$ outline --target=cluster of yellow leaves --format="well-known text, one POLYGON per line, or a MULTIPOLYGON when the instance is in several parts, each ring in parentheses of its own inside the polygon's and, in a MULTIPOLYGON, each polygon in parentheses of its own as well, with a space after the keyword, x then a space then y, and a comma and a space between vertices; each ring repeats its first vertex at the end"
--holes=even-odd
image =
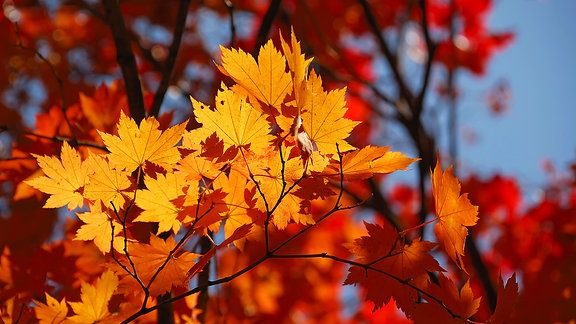
POLYGON ((109 302, 118 286, 119 281, 115 274, 111 271, 107 271, 102 274, 93 285, 83 282, 81 286, 81 302, 68 302, 72 309, 74 315, 68 317, 68 307, 65 297, 59 302, 53 297, 46 292, 46 303, 36 302, 38 306, 35 308, 36 318, 42 323, 116 323, 122 320, 108 310, 108 306, 109 302))
MULTIPOLYGON (((277 50, 271 41, 261 48, 257 60, 241 50, 222 49, 222 61, 218 68, 235 82, 229 86, 222 84, 212 107, 191 98, 199 128, 187 131, 185 122, 161 131, 154 116, 139 123, 121 113, 117 126, 117 135, 99 132, 108 153, 100 154, 93 152, 84 157, 65 141, 60 157, 35 156, 45 175, 25 182, 31 186, 50 195, 44 207, 55 208, 67 206, 69 210, 84 208, 77 214, 84 224, 76 232, 76 239, 94 242, 103 254, 115 253, 115 262, 106 265, 117 274, 106 272, 94 286, 82 286, 82 303, 69 303, 76 315, 72 319, 104 320, 110 315, 105 307, 112 293, 146 290, 153 297, 179 286, 184 287, 217 250, 232 243, 240 248, 270 223, 282 231, 289 223, 314 224, 310 200, 321 200, 326 195, 333 194, 342 181, 367 179, 374 175, 404 170, 416 160, 384 147, 367 146, 358 150, 346 140, 358 122, 344 117, 347 110, 345 97, 346 89, 324 90, 320 76, 308 69, 311 59, 306 60, 293 33, 290 42, 281 40, 283 54, 277 50), (193 253, 185 243, 194 235, 200 236, 224 228, 223 241, 203 256, 193 253), (132 231, 137 223, 152 223, 155 230, 144 243, 132 231), (169 233, 168 239, 158 238, 160 233, 169 233), (91 303, 90 315, 84 306, 91 303)), ((468 211, 460 211, 467 198, 460 197, 450 173, 440 177, 435 170, 434 181, 439 223, 437 233, 448 253, 460 266, 466 227, 473 225, 468 211)), ((401 246, 386 238, 386 243, 373 251, 395 251, 396 256, 378 264, 379 269, 404 279, 417 278, 420 286, 425 287, 428 281, 425 273, 442 270, 428 253, 435 244, 417 241, 401 246)), ((47 296, 47 303, 40 306, 38 316, 57 318, 65 313, 66 303, 47 296)), ((372 262, 378 257, 357 246, 351 250, 365 262, 372 262)), ((347 283, 359 283, 360 273, 347 278, 347 283)), ((355 244, 373 245, 366 239, 355 244)), ((377 228, 369 228, 369 232, 379 232, 377 228)))

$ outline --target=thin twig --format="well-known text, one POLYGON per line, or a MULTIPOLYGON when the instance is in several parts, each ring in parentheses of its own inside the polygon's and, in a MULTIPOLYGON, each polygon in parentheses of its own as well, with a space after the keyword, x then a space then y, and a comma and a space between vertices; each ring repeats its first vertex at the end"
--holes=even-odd
POLYGON ((442 300, 434 296, 428 292, 410 283, 411 278, 403 279, 380 269, 374 267, 372 263, 368 264, 360 263, 356 261, 350 260, 325 253, 317 253, 315 254, 298 254, 276 255, 272 255, 271 258, 294 259, 313 259, 324 258, 333 260, 337 262, 359 267, 382 274, 416 291, 426 297, 429 301, 433 301, 439 305, 445 310, 454 318, 462 318, 445 305, 442 300))
POLYGON ((61 110, 65 121, 68 127, 73 138, 71 142, 76 140, 76 135, 66 114, 67 106, 63 81, 58 75, 54 66, 45 56, 40 53, 37 49, 25 46, 22 41, 19 27, 18 23, 15 23, 17 42, 16 46, 21 49, 27 51, 31 52, 39 58, 43 62, 48 66, 50 70, 58 85, 59 90, 62 103, 61 104, 61 110))
POLYGON ((21 134, 48 140, 54 142, 65 142, 69 143, 72 147, 76 147, 80 146, 96 148, 106 152, 109 152, 108 148, 102 145, 92 142, 74 139, 69 138, 60 136, 49 136, 33 133, 34 132, 25 131, 21 134))
POLYGON ((231 33, 230 45, 232 48, 235 47, 236 39, 236 29, 234 19, 234 7, 232 1, 228 0, 223 0, 226 7, 228 11, 230 19, 230 35, 231 33))

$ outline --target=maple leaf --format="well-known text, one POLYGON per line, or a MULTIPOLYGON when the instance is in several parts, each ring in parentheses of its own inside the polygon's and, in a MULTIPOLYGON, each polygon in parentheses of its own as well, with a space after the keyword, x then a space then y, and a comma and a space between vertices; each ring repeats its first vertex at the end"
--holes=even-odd
POLYGON ((76 315, 69 317, 72 322, 81 323, 98 323, 105 320, 110 320, 113 316, 108 309, 108 304, 118 285, 118 279, 112 271, 106 271, 96 281, 94 285, 91 285, 85 282, 81 283, 81 302, 68 302, 73 311, 76 315))
POLYGON ((136 267, 137 273, 139 277, 149 288, 152 296, 157 296, 172 290, 172 287, 181 286, 185 286, 187 282, 186 274, 188 270, 194 263, 193 261, 199 257, 199 255, 184 251, 178 254, 174 253, 177 243, 171 236, 165 241, 151 234, 150 239, 150 244, 140 243, 135 243, 130 245, 130 255, 136 267), (165 265, 151 283, 150 282, 155 274, 166 261, 165 265))
POLYGON ((85 224, 78 229, 76 235, 75 240, 94 241, 94 243, 102 253, 107 254, 110 250, 112 237, 114 237, 114 248, 119 251, 123 248, 123 237, 116 237, 122 230, 122 226, 116 221, 111 219, 107 212, 101 210, 100 202, 95 205, 92 206, 90 212, 78 213, 76 214, 85 224), (112 234, 112 225, 114 228, 114 234, 112 234))
POLYGON ((337 169, 331 174, 339 176, 341 171, 344 175, 345 180, 350 180, 365 179, 370 177, 377 173, 381 174, 390 173, 399 170, 406 170, 409 165, 420 159, 414 158, 409 158, 400 152, 393 152, 389 151, 390 147, 377 147, 369 145, 361 149, 346 153, 342 158, 342 169, 340 172, 340 163, 331 166, 332 170, 337 169))
POLYGON ((431 178, 436 214, 438 222, 434 227, 434 231, 438 239, 442 244, 448 255, 461 269, 465 271, 462 258, 464 255, 464 246, 466 237, 468 233, 466 226, 471 226, 475 225, 478 219, 478 207, 471 204, 466 194, 460 194, 460 182, 453 174, 451 166, 443 173, 438 159, 431 178))
POLYGON ((305 95, 305 82, 308 68, 313 58, 306 60, 304 54, 302 54, 300 44, 297 40, 293 28, 291 31, 291 49, 281 36, 281 45, 289 67, 292 74, 293 83, 295 91, 295 100, 297 104, 303 101, 302 95, 305 95))
POLYGON ((313 224, 314 221, 311 215, 302 211, 302 207, 303 199, 295 195, 295 190, 286 194, 286 189, 290 187, 296 180, 302 176, 302 167, 297 158, 287 159, 287 150, 283 148, 284 164, 280 157, 280 152, 274 151, 270 152, 267 156, 263 156, 260 165, 253 168, 262 170, 254 174, 254 178, 259 184, 259 192, 262 194, 257 194, 256 208, 268 212, 273 212, 272 222, 280 229, 284 229, 291 220, 301 224, 313 224), (286 168, 286 166, 292 166, 292 168, 286 168))
POLYGON ((318 151, 324 154, 331 154, 336 155, 338 152, 336 145, 338 144, 340 152, 345 152, 355 148, 344 140, 349 136, 352 129, 361 122, 357 122, 343 117, 347 110, 345 98, 346 88, 325 92, 322 86, 322 80, 312 69, 307 84, 307 92, 303 107, 299 107, 301 113, 302 127, 310 139, 317 147, 318 151))
POLYGON ((496 309, 490 318, 488 323, 493 324, 498 324, 505 323, 508 319, 515 305, 516 301, 518 297, 518 284, 516 281, 516 274, 514 273, 507 281, 505 287, 501 274, 500 274, 498 282, 498 289, 496 309))
POLYGON ((86 185, 84 189, 84 194, 85 198, 96 201, 96 202, 101 201, 111 208, 113 206, 118 209, 122 208, 125 202, 125 195, 124 191, 130 187, 131 183, 129 178, 130 174, 129 172, 113 169, 108 161, 103 156, 99 155, 91 154, 85 162, 89 170, 95 172, 89 176, 90 180, 86 185))
MULTIPOLYGON (((224 230, 226 238, 230 237, 240 226, 247 224, 252 224, 253 222, 252 218, 248 215, 248 210, 250 207, 245 199, 245 190, 247 190, 247 179, 238 171, 234 169, 231 169, 228 177, 224 176, 221 176, 215 179, 214 184, 215 189, 221 188, 227 194, 224 200, 228 207, 228 209, 224 214, 225 219, 224 230)), ((245 237, 234 242, 234 244, 241 249, 245 242, 245 237)))
POLYGON ((198 151, 193 153, 186 156, 186 157, 179 161, 175 169, 179 170, 175 173, 187 180, 194 181, 199 181, 204 178, 211 179, 215 179, 218 175, 222 173, 221 169, 224 164, 222 163, 216 163, 207 158, 200 156, 198 151))
POLYGON ((415 286, 424 289, 430 282, 428 272, 443 271, 439 264, 428 252, 437 244, 431 242, 416 240, 409 245, 405 245, 395 229, 389 224, 381 226, 364 222, 369 236, 363 236, 348 245, 348 249, 355 255, 359 257, 357 262, 370 265, 372 269, 355 266, 351 267, 344 284, 359 284, 367 290, 366 298, 374 303, 374 311, 389 303, 392 297, 402 309, 407 308, 418 299, 416 290, 406 286, 400 281, 406 281, 415 286))
POLYGON ((81 159, 77 151, 64 141, 62 148, 60 159, 54 157, 33 155, 37 160, 39 165, 46 176, 40 177, 25 181, 25 183, 41 191, 50 195, 43 208, 58 208, 67 205, 69 210, 84 206, 83 205, 84 198, 78 190, 84 186, 87 180, 88 171, 81 159))
POLYGON ((128 117, 121 111, 118 126, 118 136, 113 135, 98 131, 105 145, 110 151, 109 159, 110 163, 114 168, 121 169, 131 172, 140 167, 144 167, 146 162, 148 161, 168 170, 176 163, 180 160, 180 153, 175 145, 181 140, 187 121, 169 128, 163 132, 159 128, 160 124, 153 116, 143 120, 138 127, 134 120, 128 117))
POLYGON ((480 304, 481 298, 475 298, 469 280, 459 290, 453 282, 443 274, 439 273, 438 278, 439 284, 431 284, 427 292, 431 295, 439 299, 444 307, 442 307, 437 301, 430 300, 430 296, 425 295, 422 297, 428 299, 428 303, 418 303, 410 310, 409 317, 413 319, 416 323, 425 323, 430 321, 430 318, 434 318, 434 321, 440 323, 468 323, 467 319, 473 316, 478 310, 480 304), (445 307, 453 314, 451 314, 444 308, 445 307))
POLYGON ((157 173, 155 179, 149 176, 145 176, 144 181, 147 189, 137 190, 135 204, 144 210, 133 220, 139 222, 159 222, 157 234, 171 230, 175 233, 179 230, 181 223, 177 218, 181 209, 175 205, 172 201, 184 195, 183 189, 186 184, 185 180, 177 178, 174 173, 168 173, 164 175, 157 173))
POLYGON ((269 147, 273 138, 270 134, 270 127, 263 114, 255 109, 237 94, 223 86, 216 96, 216 110, 212 110, 207 106, 191 98, 194 108, 197 121, 202 124, 201 130, 203 139, 208 138, 212 133, 216 132, 217 136, 224 142, 224 151, 233 146, 237 148, 245 148, 257 153, 262 154, 265 149, 269 147))
POLYGON ((117 79, 108 85, 104 83, 97 87, 93 95, 89 96, 81 92, 79 94, 79 100, 82 111, 87 120, 93 125, 95 129, 102 130, 107 130, 113 127, 120 115, 120 111, 127 108, 128 106, 125 89, 123 89, 122 81, 117 79))
POLYGON ((292 82, 289 73, 286 72, 286 60, 275 48, 270 39, 260 50, 257 63, 251 55, 241 50, 229 49, 220 46, 222 54, 222 66, 216 65, 222 73, 229 76, 239 85, 247 91, 250 95, 267 104, 278 109, 283 101, 286 95, 290 93, 292 89, 292 82))
POLYGON ((40 324, 55 323, 64 323, 68 312, 68 308, 66 302, 66 298, 64 298, 59 302, 53 297, 47 293, 45 293, 46 299, 46 304, 37 301, 33 301, 38 305, 33 309, 40 324))

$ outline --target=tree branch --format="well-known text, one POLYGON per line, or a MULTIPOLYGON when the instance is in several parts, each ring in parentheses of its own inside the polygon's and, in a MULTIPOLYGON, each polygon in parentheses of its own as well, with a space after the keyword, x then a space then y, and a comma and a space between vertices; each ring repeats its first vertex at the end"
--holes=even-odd
POLYGON ((152 105, 150 109, 150 116, 157 117, 159 113, 165 94, 169 86, 172 77, 175 64, 178 54, 186 22, 190 0, 180 0, 179 3, 177 18, 171 45, 169 49, 169 54, 164 66, 162 73, 162 78, 154 97, 152 105))
POLYGON ((111 29, 117 53, 116 58, 121 69, 125 84, 129 109, 132 118, 138 123, 145 118, 145 108, 142 89, 135 57, 132 50, 130 39, 120 7, 117 0, 102 0, 108 22, 111 29))
POLYGON ((369 4, 366 0, 358 0, 363 9, 369 26, 376 39, 381 51, 385 57, 393 74, 399 89, 399 92, 412 109, 414 103, 413 101, 414 97, 411 90, 407 85, 401 73, 398 68, 398 60, 396 56, 394 56, 382 34, 381 30, 369 4))
POLYGON ((257 33, 256 40, 252 53, 254 57, 257 57, 261 46, 263 46, 266 42, 268 34, 272 26, 272 24, 280 8, 281 0, 271 0, 270 4, 263 18, 257 33))

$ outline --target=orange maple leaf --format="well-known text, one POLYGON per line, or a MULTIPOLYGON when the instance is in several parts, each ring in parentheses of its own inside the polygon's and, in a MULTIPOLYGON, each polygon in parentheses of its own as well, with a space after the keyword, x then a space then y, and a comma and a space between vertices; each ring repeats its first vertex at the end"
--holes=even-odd
POLYGON ((174 253, 177 243, 171 236, 165 241, 151 234, 150 239, 150 244, 140 243, 135 243, 130 245, 130 255, 136 267, 137 274, 144 284, 149 285, 150 293, 153 296, 157 296, 172 290, 172 286, 185 286, 187 283, 186 273, 194 263, 193 261, 199 257, 199 255, 184 251, 178 253, 174 253), (165 265, 154 279, 152 278, 155 274, 166 261, 165 265), (149 282, 153 279, 152 284, 149 282))
POLYGON ((81 302, 68 302, 72 308, 75 315, 68 317, 70 321, 78 323, 100 323, 104 321, 109 321, 113 320, 114 315, 109 312, 108 304, 118 285, 118 279, 112 271, 106 271, 97 279, 95 284, 91 285, 85 282, 81 283, 81 302))
POLYGON ((264 150, 269 147, 273 138, 270 134, 270 128, 265 115, 255 109, 237 94, 223 86, 216 96, 216 109, 213 111, 207 106, 191 98, 195 110, 196 120, 203 125, 196 133, 201 132, 201 139, 207 138, 214 132, 224 143, 224 151, 233 146, 237 148, 245 148, 262 155, 264 150))
POLYGON ((407 281, 412 285, 422 289, 426 288, 430 282, 428 272, 443 271, 439 264, 428 252, 437 244, 426 241, 415 240, 410 245, 405 245, 402 238, 398 236, 398 232, 390 225, 386 223, 383 227, 378 225, 365 223, 369 235, 356 239, 352 244, 348 245, 349 250, 358 257, 357 262, 370 265, 374 270, 356 266, 351 267, 344 284, 359 284, 367 290, 366 298, 374 303, 374 311, 389 303, 392 297, 397 302, 398 306, 404 309, 410 306, 418 299, 416 290, 406 286, 400 281, 407 281))
POLYGON ((199 181, 205 178, 210 179, 214 179, 222 173, 221 169, 224 164, 222 163, 216 163, 207 158, 200 156, 198 151, 188 155, 184 158, 179 161, 176 167, 177 170, 176 173, 183 178, 187 180, 194 181, 199 181))
POLYGON ((108 85, 106 84, 101 84, 94 92, 92 96, 87 95, 81 92, 79 94, 79 98, 80 106, 84 115, 96 130, 107 131, 113 127, 120 115, 120 110, 128 108, 126 93, 121 80, 117 79, 108 85))
POLYGON ((464 246, 466 237, 468 233, 466 226, 471 226, 475 225, 478 219, 478 207, 471 204, 466 194, 460 194, 461 188, 459 180, 453 174, 451 166, 444 173, 438 160, 431 179, 436 213, 438 223, 434 226, 434 231, 438 239, 442 244, 448 255, 461 269, 465 271, 462 258, 464 255, 464 246))
MULTIPOLYGON (((246 224, 252 224, 253 222, 252 218, 248 215, 248 210, 250 207, 245 199, 245 190, 247 190, 247 179, 243 176, 236 169, 231 169, 228 177, 223 175, 215 179, 214 184, 215 189, 221 189, 227 194, 224 200, 228 207, 228 209, 225 213, 225 222, 224 229, 226 238, 230 237, 236 229, 246 224)), ((244 237, 234 242, 234 245, 241 249, 243 247, 246 240, 244 237)))
POLYGON ((134 120, 128 117, 121 111, 120 118, 118 124, 118 136, 116 136, 99 131, 99 133, 106 147, 110 150, 109 159, 110 163, 114 168, 121 169, 131 172, 140 167, 144 167, 147 161, 155 164, 168 170, 176 163, 180 160, 180 153, 175 145, 181 140, 187 121, 169 128, 163 132, 159 128, 160 124, 153 116, 143 120, 138 127, 134 120))
POLYGON ((468 323, 467 319, 473 316, 478 310, 481 301, 481 297, 475 298, 469 281, 468 280, 459 290, 454 282, 439 272, 438 278, 439 284, 431 284, 427 290, 428 293, 441 301, 442 305, 436 301, 432 301, 429 296, 423 296, 423 298, 428 299, 428 303, 417 303, 410 311, 410 317, 417 323, 424 323, 429 322, 432 317, 436 323, 468 323), (445 306, 450 312, 446 311, 445 306))
POLYGON ((402 152, 393 152, 389 151, 390 147, 377 147, 369 145, 361 149, 349 152, 342 157, 342 169, 340 172, 340 163, 332 164, 330 169, 332 169, 330 173, 326 172, 323 174, 339 176, 341 171, 343 173, 345 180, 350 180, 365 179, 371 177, 376 173, 381 174, 389 173, 400 170, 406 170, 409 165, 420 159, 406 157, 402 152))
POLYGON ((41 191, 50 195, 43 208, 58 208, 67 205, 69 210, 84 206, 84 198, 79 191, 86 183, 88 179, 87 175, 89 172, 82 161, 80 156, 77 151, 64 141, 62 148, 60 159, 54 157, 33 155, 37 160, 39 165, 46 176, 40 177, 25 181, 25 183, 41 191))
POLYGON ((59 302, 53 297, 47 293, 45 293, 46 299, 46 304, 37 301, 33 301, 38 305, 34 309, 37 318, 41 324, 54 323, 64 323, 67 316, 68 308, 66 302, 66 298, 64 298, 59 302))
POLYGON ((286 72, 286 60, 284 56, 278 52, 270 39, 260 50, 257 63, 251 55, 239 49, 227 49, 221 46, 222 58, 222 66, 217 66, 222 73, 229 76, 249 94, 262 102, 278 109, 283 101, 286 95, 292 91, 292 81, 289 73, 286 72))

